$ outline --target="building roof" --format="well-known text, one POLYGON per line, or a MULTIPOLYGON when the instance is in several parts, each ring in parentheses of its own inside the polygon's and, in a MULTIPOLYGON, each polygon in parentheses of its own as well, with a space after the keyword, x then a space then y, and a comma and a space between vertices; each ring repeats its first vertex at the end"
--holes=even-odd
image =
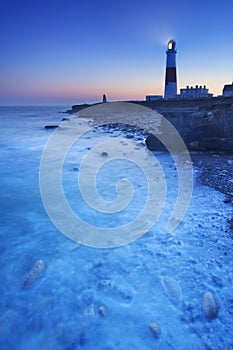
POLYGON ((225 85, 223 89, 223 91, 233 91, 233 81, 231 85, 225 85))

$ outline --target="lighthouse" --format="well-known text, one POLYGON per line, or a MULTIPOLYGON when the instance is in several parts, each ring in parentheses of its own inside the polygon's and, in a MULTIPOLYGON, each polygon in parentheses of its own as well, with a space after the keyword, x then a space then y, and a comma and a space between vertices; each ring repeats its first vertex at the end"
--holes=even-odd
POLYGON ((171 98, 175 98, 177 94, 177 88, 176 67, 176 44, 174 40, 171 40, 168 42, 166 54, 167 55, 166 62, 166 68, 165 83, 165 87, 164 98, 167 99, 171 98))

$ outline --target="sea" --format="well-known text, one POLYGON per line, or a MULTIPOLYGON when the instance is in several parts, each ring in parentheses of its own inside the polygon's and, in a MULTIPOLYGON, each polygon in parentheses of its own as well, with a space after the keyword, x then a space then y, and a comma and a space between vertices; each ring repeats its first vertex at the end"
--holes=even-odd
POLYGON ((117 142, 117 149, 123 148, 123 156, 127 153, 124 148, 133 143, 132 155, 135 149, 145 150, 144 136, 133 132, 130 136, 120 130, 95 128, 86 132, 68 148, 62 161, 60 185, 64 196, 73 214, 81 218, 74 230, 75 235, 70 234, 72 227, 68 214, 57 199, 50 208, 47 201, 51 193, 60 191, 52 177, 54 156, 59 157, 63 150, 62 128, 45 128, 46 125, 61 125, 62 121, 74 118, 65 112, 70 106, 0 107, 0 143, 1 147, 0 168, 1 187, 0 254, 0 350, 73 350, 77 349, 100 350, 204 350, 233 349, 233 243, 227 221, 232 213, 231 206, 224 202, 224 195, 199 183, 198 178, 199 170, 193 168, 194 184, 191 199, 184 217, 172 234, 166 231, 166 223, 175 204, 178 193, 177 167, 171 155, 161 152, 150 153, 149 162, 155 161, 154 169, 161 168, 164 174, 163 178, 166 183, 166 199, 159 215, 145 232, 137 234, 140 225, 126 226, 144 210, 148 191, 144 170, 134 164, 129 156, 108 159, 111 152, 107 146, 109 142, 117 142), (84 240, 94 233, 93 228, 114 229, 117 236, 123 226, 130 238, 125 241, 101 241, 97 235, 94 240, 84 240), (55 134, 60 132, 62 142, 50 152, 51 165, 46 172, 42 167, 44 156, 55 134), (112 207, 126 189, 130 192, 130 199, 122 197, 123 208, 115 213, 112 207), (83 160, 86 168, 86 181, 80 182, 80 173, 83 160), (87 199, 97 195, 104 199, 88 204, 87 199), (95 149, 97 153, 88 160, 87 155, 95 149), (99 170, 92 173, 92 167, 97 165, 99 170), (96 209, 96 205, 102 205, 100 212, 96 209), (60 223, 64 225, 65 229, 61 230, 60 223), (96 176, 94 181, 89 174, 96 176), (99 150, 99 143, 103 149, 99 150))

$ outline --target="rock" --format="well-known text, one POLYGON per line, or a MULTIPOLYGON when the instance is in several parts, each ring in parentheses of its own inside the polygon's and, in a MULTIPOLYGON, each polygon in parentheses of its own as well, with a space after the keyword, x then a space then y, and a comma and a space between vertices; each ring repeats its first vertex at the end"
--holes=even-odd
POLYGON ((93 319, 95 316, 96 312, 94 304, 91 304, 85 309, 84 314, 88 317, 86 318, 93 319))
POLYGON ((190 147, 191 149, 195 149, 198 150, 199 148, 199 144, 197 140, 190 142, 190 147))
POLYGON ((47 125, 43 128, 48 129, 53 129, 58 127, 58 125, 47 125))
POLYGON ((221 278, 217 276, 213 275, 212 278, 212 280, 216 286, 222 288, 223 286, 223 284, 221 278))
POLYGON ((32 268, 31 270, 26 277, 24 281, 24 285, 25 287, 29 286, 34 283, 34 282, 40 278, 45 270, 45 266, 46 267, 43 261, 44 260, 38 260, 32 268))
POLYGON ((166 276, 162 279, 164 287, 165 288, 169 297, 172 301, 174 301, 178 302, 180 299, 182 294, 182 290, 179 283, 174 279, 170 277, 166 276))
POLYGON ((108 154, 107 152, 103 152, 102 151, 101 156, 105 157, 109 155, 108 154))
POLYGON ((69 250, 74 251, 75 251, 81 248, 81 245, 79 243, 75 243, 73 247, 69 250))
POLYGON ((229 304, 227 308, 229 314, 230 313, 232 316, 233 314, 233 299, 229 299, 231 300, 228 300, 228 304, 229 304))
POLYGON ((222 201, 227 204, 232 202, 230 200, 229 198, 228 198, 226 198, 222 201))
POLYGON ((151 323, 150 323, 149 327, 152 334, 156 339, 160 339, 159 338, 161 334, 161 329, 158 323, 154 322, 153 322, 151 323))
POLYGON ((101 289, 103 289, 112 288, 112 284, 111 280, 100 280, 98 284, 98 288, 101 289))
POLYGON ((133 134, 127 134, 126 137, 127 139, 131 139, 135 137, 134 136, 133 134))
POLYGON ((98 309, 98 314, 103 317, 106 315, 106 310, 104 306, 100 306, 98 309))
POLYGON ((159 141, 157 137, 152 134, 149 134, 146 138, 145 142, 148 149, 152 151, 167 151, 165 146, 159 141))
POLYGON ((212 320, 216 318, 217 317, 219 308, 218 303, 214 295, 210 292, 205 292, 202 303, 204 313, 207 319, 212 320))

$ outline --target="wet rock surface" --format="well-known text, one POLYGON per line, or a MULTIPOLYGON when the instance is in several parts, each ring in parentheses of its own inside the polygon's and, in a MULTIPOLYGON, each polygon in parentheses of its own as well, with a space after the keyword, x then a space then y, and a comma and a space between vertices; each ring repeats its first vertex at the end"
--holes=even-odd
POLYGON ((212 187, 221 192, 225 194, 229 202, 233 202, 233 154, 201 153, 191 153, 191 158, 193 162, 193 165, 200 169, 201 171, 199 178, 201 183, 208 186, 212 187))
MULTIPOLYGON (((225 202, 233 205, 233 154, 215 153, 211 153, 198 152, 194 153, 191 153, 191 158, 194 166, 198 168, 200 172, 198 179, 201 184, 211 187, 222 193, 226 195, 225 202)), ((229 220, 229 225, 232 231, 233 229, 233 215, 229 220)))
POLYGON ((217 153, 210 153, 198 152, 196 153, 191 153, 191 158, 194 166, 201 170, 199 177, 199 180, 201 184, 211 187, 222 193, 226 195, 225 203, 231 203, 233 206, 233 154, 217 153))

